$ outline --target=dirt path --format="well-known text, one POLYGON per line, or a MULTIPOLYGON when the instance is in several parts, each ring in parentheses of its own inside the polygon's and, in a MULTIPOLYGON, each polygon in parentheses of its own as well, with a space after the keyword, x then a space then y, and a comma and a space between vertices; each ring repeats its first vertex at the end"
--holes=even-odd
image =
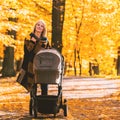
MULTIPOLYGON (((120 88, 120 80, 109 80, 98 78, 70 78, 65 78, 63 82, 63 97, 68 99, 68 116, 64 117, 62 109, 57 115, 56 118, 53 118, 53 115, 44 115, 38 114, 39 118, 35 119, 33 117, 29 116, 29 93, 26 93, 26 90, 17 83, 15 82, 15 78, 7 78, 5 79, 1 79, 0 82, 1 86, 0 87, 0 120, 120 120, 120 88)), ((52 87, 50 91, 54 93, 54 87, 52 87)))
POLYGON ((104 78, 65 78, 63 81, 63 96, 65 96, 67 98, 99 98, 110 95, 110 94, 117 93, 115 92, 119 91, 120 85, 120 79, 113 80, 115 79, 108 80, 104 78))

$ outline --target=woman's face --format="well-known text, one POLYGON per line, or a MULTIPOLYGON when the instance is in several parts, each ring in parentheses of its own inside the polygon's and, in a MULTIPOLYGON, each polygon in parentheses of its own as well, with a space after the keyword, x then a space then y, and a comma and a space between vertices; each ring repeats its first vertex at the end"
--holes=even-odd
POLYGON ((42 22, 38 22, 36 25, 35 30, 37 32, 41 32, 39 33, 43 32, 44 28, 44 24, 42 22))

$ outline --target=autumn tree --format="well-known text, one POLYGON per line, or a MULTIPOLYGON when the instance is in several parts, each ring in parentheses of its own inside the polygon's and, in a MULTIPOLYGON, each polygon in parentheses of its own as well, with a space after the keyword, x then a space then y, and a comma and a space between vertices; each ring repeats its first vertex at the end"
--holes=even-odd
MULTIPOLYGON (((75 5, 74 5, 72 1, 72 7, 74 16, 75 26, 76 38, 74 48, 74 74, 76 77, 77 73, 76 68, 77 68, 76 64, 77 60, 75 59, 78 59, 79 65, 79 75, 81 75, 81 58, 80 55, 81 57, 80 53, 81 41, 78 43, 79 39, 80 29, 82 25, 83 20, 82 22, 84 15, 84 5, 83 6, 81 10, 81 17, 79 18, 75 5)), ((82 5, 83 4, 84 4, 84 1, 84 0, 83 1, 82 5)), ((78 4, 80 4, 79 2, 78 4)))
MULTIPOLYGON (((5 53, 2 53, 0 57, 4 58, 3 59, 3 65, 2 72, 3 76, 10 76, 15 75, 15 70, 14 70, 16 66, 14 66, 16 61, 18 61, 22 59, 23 57, 23 51, 24 39, 27 38, 29 39, 29 37, 28 37, 30 33, 33 29, 31 28, 35 25, 33 24, 40 19, 44 19, 48 25, 49 19, 50 21, 49 16, 51 16, 51 7, 49 7, 51 4, 49 1, 47 5, 46 3, 48 2, 44 2, 35 0, 35 1, 30 0, 26 1, 16 0, 17 1, 10 0, 0 1, 0 6, 2 11, 0 14, 2 19, 0 21, 0 34, 1 38, 0 40, 3 44, 4 48, 0 49, 2 50, 5 49, 4 52, 5 53), (41 3, 41 2, 42 2, 42 6, 41 3), (8 4, 5 4, 6 3, 8 4), (14 73, 11 73, 12 72, 14 73)), ((48 31, 49 37, 50 39, 50 35, 48 31)), ((50 29, 47 30, 50 31, 50 29)), ((50 25, 49 23, 49 25, 48 28, 50 25)))
POLYGON ((62 40, 62 36, 63 26, 64 20, 65 6, 65 1, 67 0, 53 0, 52 9, 52 46, 57 49, 61 54, 62 52, 62 46, 63 48, 62 40))
MULTIPOLYGON (((10 76, 8 77, 15 76, 16 75, 15 71, 14 67, 15 69, 14 64, 14 47, 8 46, 6 46, 4 52, 4 56, 2 68, 2 76, 6 77, 10 76)), ((16 31, 14 30, 7 30, 7 34, 11 36, 12 37, 14 38, 12 39, 16 39, 16 31)), ((9 17, 8 20, 12 22, 17 22, 17 18, 9 17)), ((16 9, 10 8, 10 10, 14 10, 16 9)))
POLYGON ((5 0, 0 2, 0 8, 2 12, 0 12, 1 19, 0 20, 0 45, 1 43, 0 50, 1 48, 0 54, 0 58, 3 59, 4 57, 4 50, 7 45, 7 47, 11 46, 14 47, 14 57, 15 61, 23 58, 23 51, 24 39, 27 38, 29 39, 29 33, 31 32, 36 21, 40 19, 44 19, 46 23, 47 27, 48 38, 51 44, 60 51, 63 55, 67 66, 67 70, 66 75, 89 75, 89 62, 93 62, 93 60, 97 60, 97 64, 99 65, 100 75, 116 75, 117 71, 116 72, 114 60, 118 58, 117 52, 120 45, 120 20, 119 22, 120 16, 120 0, 77 0, 74 2, 71 0, 65 0, 67 1, 61 0, 32 0, 5 0), (5 32, 8 31, 15 30, 17 34, 16 35, 16 40, 5 32), (9 17, 18 18, 17 23, 15 22, 8 21, 9 17), (17 9, 15 11, 8 9, 11 8, 17 9), (55 14, 53 18, 52 12, 55 14), (64 19, 64 26, 62 23, 64 19), (65 7, 63 6, 65 1, 65 7), (65 13, 64 11, 65 8, 65 13), (64 12, 64 17, 63 15, 64 12))
MULTIPOLYGON (((64 44, 63 54, 66 58, 66 62, 71 64, 74 69, 74 53, 75 47, 74 45, 76 41, 76 31, 75 14, 77 14, 77 21, 78 27, 80 21, 82 17, 82 9, 84 6, 84 15, 82 20, 82 24, 80 28, 80 31, 78 36, 77 45, 80 49, 80 55, 82 68, 82 74, 89 74, 88 70, 89 68, 89 63, 92 59, 96 59, 99 65, 100 70, 101 74, 107 74, 105 75, 111 74, 115 69, 113 71, 114 66, 113 65, 113 61, 117 56, 116 57, 117 46, 120 44, 119 39, 120 38, 119 31, 119 27, 120 23, 118 18, 120 17, 120 12, 117 12, 120 10, 118 6, 120 5, 120 1, 119 0, 113 1, 115 0, 107 0, 107 3, 103 0, 98 0, 100 1, 94 0, 90 0, 92 1, 86 0, 76 0, 73 4, 76 11, 73 14, 72 0, 71 2, 70 0, 66 2, 66 10, 64 26, 63 33, 63 46, 64 44)), ((77 70, 78 70, 79 64, 78 59, 76 59, 76 61, 75 65, 77 66, 77 70)), ((69 68, 72 70, 74 70, 73 69, 69 68)), ((70 73, 73 74, 73 73, 74 72, 70 73)))

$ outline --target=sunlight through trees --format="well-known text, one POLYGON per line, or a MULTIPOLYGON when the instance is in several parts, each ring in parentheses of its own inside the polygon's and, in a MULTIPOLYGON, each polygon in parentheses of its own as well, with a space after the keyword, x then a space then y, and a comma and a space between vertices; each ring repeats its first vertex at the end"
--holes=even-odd
MULTIPOLYGON (((63 29, 62 40, 63 45, 62 52, 65 58, 66 66, 66 71, 67 69, 66 75, 74 75, 74 67, 76 67, 76 75, 89 75, 89 63, 93 63, 97 60, 99 67, 100 75, 117 75, 116 70, 117 50, 120 45, 120 32, 119 34, 120 28, 120 7, 119 9, 120 1, 118 0, 77 0, 74 2, 71 0, 66 0, 66 3, 63 29), (76 49, 77 53, 74 52, 76 49), (76 58, 74 57, 76 53, 76 58)), ((32 28, 35 22, 40 19, 44 19, 47 25, 48 38, 51 43, 52 29, 52 0, 5 0, 0 2, 0 17, 1 15, 0 24, 0 41, 1 45, 0 58, 3 59, 4 55, 3 49, 7 46, 11 46, 15 48, 14 53, 15 51, 15 57, 14 55, 15 60, 22 59, 23 55, 23 49, 22 49, 25 37, 28 38, 29 34, 33 28, 32 28), (13 36, 7 35, 7 31, 15 30, 17 33, 15 41, 13 36), (16 22, 9 21, 10 18, 16 19, 16 22)))

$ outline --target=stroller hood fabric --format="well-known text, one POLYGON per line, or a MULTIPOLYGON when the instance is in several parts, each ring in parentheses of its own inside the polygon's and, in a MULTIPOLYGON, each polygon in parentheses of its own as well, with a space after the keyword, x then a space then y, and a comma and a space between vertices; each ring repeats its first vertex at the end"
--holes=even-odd
POLYGON ((63 59, 60 53, 55 49, 43 49, 41 50, 35 55, 33 63, 33 69, 35 76, 35 82, 38 83, 38 82, 41 83, 59 83, 60 81, 60 76, 63 70, 63 59))

